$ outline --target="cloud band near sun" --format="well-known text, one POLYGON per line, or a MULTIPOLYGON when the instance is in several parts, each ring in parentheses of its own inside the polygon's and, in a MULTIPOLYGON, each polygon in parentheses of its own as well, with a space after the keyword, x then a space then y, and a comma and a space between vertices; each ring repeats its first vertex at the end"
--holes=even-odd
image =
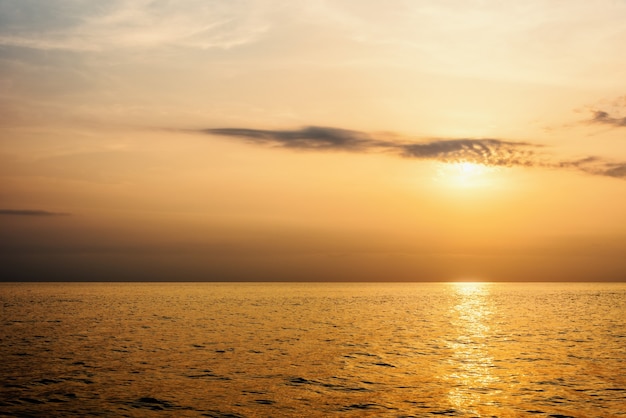
POLYGON ((359 131, 328 127, 310 126, 293 130, 268 130, 244 128, 210 128, 197 131, 204 134, 238 138, 250 143, 276 147, 312 151, 339 151, 359 153, 382 152, 394 154, 401 157, 425 160, 433 160, 446 163, 467 162, 488 166, 511 167, 537 167, 574 170, 589 174, 626 179, 626 162, 616 162, 594 156, 586 156, 572 161, 538 151, 545 146, 539 144, 490 138, 474 139, 465 138, 447 139, 434 139, 418 142, 407 140, 398 135, 384 134, 371 134, 359 131))

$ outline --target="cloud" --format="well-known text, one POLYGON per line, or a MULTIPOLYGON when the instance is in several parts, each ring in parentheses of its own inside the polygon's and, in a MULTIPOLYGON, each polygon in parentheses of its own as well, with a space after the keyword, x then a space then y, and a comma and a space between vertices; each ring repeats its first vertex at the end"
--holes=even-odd
POLYGON ((408 142, 401 137, 389 134, 370 134, 358 131, 326 127, 311 126, 296 130, 265 130, 242 128, 221 128, 207 129, 200 131, 209 134, 241 138, 248 142, 287 148, 326 151, 335 150, 357 152, 388 151, 407 158, 428 159, 434 159, 446 162, 456 162, 460 161, 473 162, 488 165, 496 165, 507 166, 529 164, 528 160, 533 154, 532 149, 539 146, 524 142, 514 142, 495 139, 438 139, 420 143, 408 142), (391 136, 396 140, 388 140, 391 136))
POLYGON ((596 110, 592 119, 591 120, 592 123, 596 123, 610 125, 616 127, 626 127, 626 117, 618 118, 620 117, 615 117, 611 116, 608 112, 600 110, 596 110))
POLYGON ((578 161, 576 161, 561 163, 563 167, 570 168, 574 168, 580 171, 590 174, 616 178, 626 179, 626 162, 616 162, 610 161, 596 157, 588 157, 578 161))
POLYGON ((623 115, 626 111, 626 95, 607 101, 603 101, 601 104, 591 107, 592 114, 592 118, 586 121, 587 123, 596 124, 601 124, 614 127, 626 127, 626 117, 616 115, 623 115))
POLYGON ((462 138, 458 139, 437 139, 419 142, 410 141, 405 137, 394 134, 370 134, 358 131, 327 127, 310 126, 295 130, 267 130, 243 128, 211 128, 194 131, 205 134, 239 138, 251 143, 285 148, 320 151, 344 151, 357 153, 384 152, 394 154, 400 157, 427 160, 433 160, 445 163, 470 162, 487 166, 512 167, 533 167, 553 169, 569 169, 593 175, 626 179, 626 162, 617 162, 594 156, 586 156, 575 160, 564 159, 538 150, 545 147, 540 144, 491 138, 479 139, 462 138))
POLYGON ((469 162, 492 166, 528 166, 533 164, 532 159, 536 154, 532 149, 539 146, 523 142, 514 142, 495 139, 449 139, 420 143, 406 144, 400 146, 403 155, 410 158, 435 159, 444 162, 469 162))
POLYGON ((407 158, 438 160, 444 162, 470 162, 493 166, 526 166, 533 165, 533 159, 536 155, 534 149, 540 146, 524 142, 514 142, 495 139, 438 139, 425 142, 409 142, 398 135, 386 134, 369 134, 357 131, 326 127, 309 126, 298 130, 265 130, 241 128, 225 128, 205 129, 200 132, 208 134, 241 138, 248 142, 285 148, 325 151, 376 152, 388 152, 407 158))
POLYGON ((441 140, 425 143, 412 144, 403 146, 406 151, 405 156, 417 158, 425 158, 447 163, 467 162, 489 166, 512 167, 532 167, 554 169, 569 169, 593 175, 626 179, 626 162, 616 162, 595 156, 589 156, 572 160, 564 159, 545 153, 540 153, 535 150, 544 146, 525 142, 515 142, 496 139, 453 139, 451 140, 441 140))
POLYGON ((201 132, 209 134, 242 138, 250 142, 289 148, 313 150, 333 150, 356 151, 364 152, 376 148, 393 146, 391 143, 375 140, 365 133, 349 130, 325 127, 310 126, 297 130, 264 130, 240 128, 228 128, 206 129, 201 132))
POLYGON ((9 216, 26 216, 39 217, 62 216, 69 216, 69 213, 65 213, 53 212, 42 210, 17 209, 0 209, 0 215, 9 216))
POLYGON ((18 2, 0 2, 0 45, 46 50, 95 51, 134 47, 180 46, 205 49, 212 48, 228 48, 253 41, 267 29, 262 8, 245 0, 226 2, 203 0, 191 0, 182 5, 178 2, 145 0, 113 0, 109 2, 77 2, 73 0, 61 0, 50 2, 25 0, 18 2))

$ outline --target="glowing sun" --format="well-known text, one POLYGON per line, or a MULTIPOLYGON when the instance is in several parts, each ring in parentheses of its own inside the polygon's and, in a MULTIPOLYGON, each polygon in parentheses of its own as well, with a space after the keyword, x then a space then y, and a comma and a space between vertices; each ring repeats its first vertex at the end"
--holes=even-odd
POLYGON ((447 163, 443 163, 439 168, 437 177, 440 179, 453 186, 460 187, 477 187, 487 185, 492 177, 490 174, 497 169, 496 168, 470 162, 462 161, 463 162, 447 163))

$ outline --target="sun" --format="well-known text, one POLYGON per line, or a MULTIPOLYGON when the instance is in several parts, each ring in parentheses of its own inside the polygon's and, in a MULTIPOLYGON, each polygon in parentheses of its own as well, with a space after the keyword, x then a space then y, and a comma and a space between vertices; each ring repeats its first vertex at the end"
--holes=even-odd
POLYGON ((489 184, 493 178, 492 173, 497 169, 486 165, 465 161, 450 163, 441 163, 437 173, 437 178, 442 181, 451 186, 465 188, 469 188, 485 186, 489 184))
POLYGON ((458 167, 458 171, 463 175, 466 176, 470 176, 474 174, 476 174, 481 171, 484 166, 473 163, 467 162, 462 162, 460 163, 456 163, 458 167))

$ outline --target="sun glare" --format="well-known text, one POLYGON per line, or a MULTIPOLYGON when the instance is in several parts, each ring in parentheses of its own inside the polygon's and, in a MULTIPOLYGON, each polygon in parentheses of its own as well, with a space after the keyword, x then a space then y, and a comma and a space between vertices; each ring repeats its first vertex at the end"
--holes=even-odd
POLYGON ((438 179, 452 186, 465 188, 487 186, 494 178, 490 175, 497 170, 496 168, 470 162, 463 161, 454 163, 442 163, 438 169, 437 176, 438 179))

